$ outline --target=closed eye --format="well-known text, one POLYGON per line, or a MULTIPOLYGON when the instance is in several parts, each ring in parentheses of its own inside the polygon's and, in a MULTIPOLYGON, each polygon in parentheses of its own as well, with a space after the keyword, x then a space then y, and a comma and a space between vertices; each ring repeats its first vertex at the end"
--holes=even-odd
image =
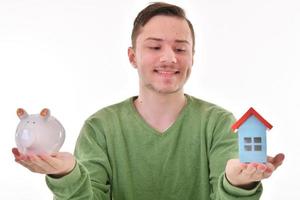
POLYGON ((156 50, 160 50, 162 48, 158 46, 152 46, 148 48, 151 48, 149 49, 156 50))
POLYGON ((186 50, 182 48, 176 48, 175 51, 178 52, 185 52, 186 50))

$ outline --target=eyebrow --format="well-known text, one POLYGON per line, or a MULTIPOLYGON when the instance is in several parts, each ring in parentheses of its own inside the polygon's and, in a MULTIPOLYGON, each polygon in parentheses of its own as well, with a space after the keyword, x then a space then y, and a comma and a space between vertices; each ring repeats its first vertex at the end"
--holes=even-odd
MULTIPOLYGON (((159 41, 160 42, 164 40, 160 38, 151 37, 149 37, 145 39, 145 41, 150 40, 159 41)), ((175 42, 178 43, 184 43, 190 45, 190 42, 186 40, 182 40, 176 39, 175 42)))

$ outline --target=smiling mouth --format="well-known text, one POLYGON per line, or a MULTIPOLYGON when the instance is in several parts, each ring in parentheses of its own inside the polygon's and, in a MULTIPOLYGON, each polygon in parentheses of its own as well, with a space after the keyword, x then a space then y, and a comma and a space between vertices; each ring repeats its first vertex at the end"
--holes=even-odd
POLYGON ((154 72, 159 74, 162 75, 168 76, 176 74, 179 74, 181 72, 176 70, 177 71, 173 70, 174 71, 161 70, 156 70, 155 68, 154 72))

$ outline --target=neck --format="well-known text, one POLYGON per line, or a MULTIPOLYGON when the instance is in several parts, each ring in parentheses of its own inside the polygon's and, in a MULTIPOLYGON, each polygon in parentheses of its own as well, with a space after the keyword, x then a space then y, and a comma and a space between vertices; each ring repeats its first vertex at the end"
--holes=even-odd
POLYGON ((163 132, 173 124, 177 118, 180 112, 186 103, 186 99, 184 95, 183 91, 178 91, 178 92, 170 94, 146 93, 140 92, 140 94, 134 103, 137 109, 140 114, 148 124, 157 130, 163 132))

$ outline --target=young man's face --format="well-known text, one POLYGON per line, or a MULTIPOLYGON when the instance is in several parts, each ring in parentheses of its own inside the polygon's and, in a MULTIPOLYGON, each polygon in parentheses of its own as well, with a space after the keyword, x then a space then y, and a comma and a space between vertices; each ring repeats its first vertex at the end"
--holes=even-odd
POLYGON ((128 54, 130 61, 136 69, 137 68, 140 80, 140 89, 144 89, 166 94, 181 92, 184 84, 188 78, 190 74, 193 61, 193 42, 191 32, 187 22, 183 19, 170 16, 159 16, 152 17, 145 26, 141 28, 139 35, 137 36, 135 49, 129 48, 128 54))

